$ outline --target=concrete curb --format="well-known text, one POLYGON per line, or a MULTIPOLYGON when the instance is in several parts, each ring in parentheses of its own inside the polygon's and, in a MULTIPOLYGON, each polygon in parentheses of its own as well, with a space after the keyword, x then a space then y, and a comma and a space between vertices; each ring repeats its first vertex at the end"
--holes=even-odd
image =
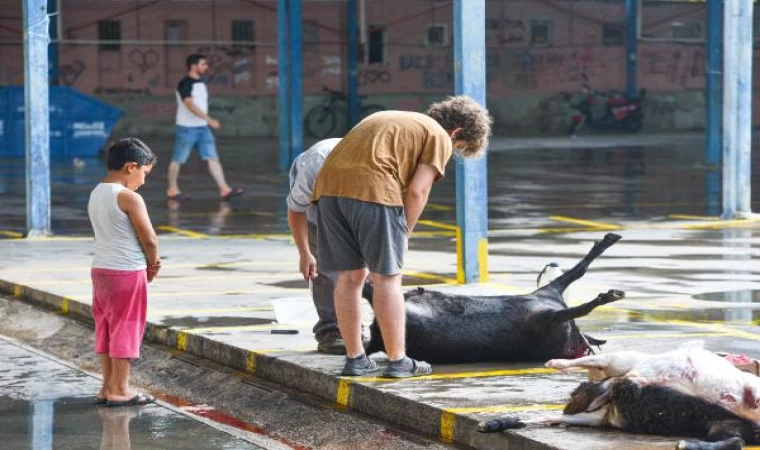
MULTIPOLYGON (((190 354, 254 376, 334 402, 339 407, 349 408, 429 435, 436 436, 444 442, 460 444, 479 450, 559 450, 559 448, 515 433, 484 434, 477 431, 477 419, 449 412, 444 409, 424 404, 377 389, 371 385, 354 382, 349 378, 336 376, 317 371, 273 356, 243 349, 157 324, 147 322, 145 339, 149 342, 158 344, 190 354)), ((9 295, 15 300, 25 301, 86 323, 93 323, 91 305, 35 288, 0 279, 0 292, 9 295)))

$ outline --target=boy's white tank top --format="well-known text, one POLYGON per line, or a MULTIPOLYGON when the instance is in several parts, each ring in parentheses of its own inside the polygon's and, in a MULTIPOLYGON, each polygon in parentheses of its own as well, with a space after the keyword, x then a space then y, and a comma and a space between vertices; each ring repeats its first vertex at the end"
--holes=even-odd
POLYGON ((96 245, 95 254, 92 264, 93 268, 130 271, 141 270, 147 267, 146 258, 129 217, 126 213, 119 208, 117 195, 127 187, 117 183, 99 183, 91 193, 88 205, 88 212, 94 232, 96 245))

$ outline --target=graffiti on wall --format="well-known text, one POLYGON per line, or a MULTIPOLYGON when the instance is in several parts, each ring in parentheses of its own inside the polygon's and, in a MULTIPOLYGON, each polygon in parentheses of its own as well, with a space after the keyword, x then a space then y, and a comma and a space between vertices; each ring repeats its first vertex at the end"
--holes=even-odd
POLYGON ((525 21, 518 19, 514 19, 506 17, 500 18, 486 18, 486 35, 487 45, 496 45, 500 46, 509 45, 521 45, 526 39, 526 30, 525 21))
POLYGON ((698 48, 692 49, 675 48, 671 49, 643 50, 640 57, 641 64, 640 69, 645 76, 653 76, 662 81, 666 81, 674 87, 680 87, 685 88, 697 85, 702 86, 704 82, 706 62, 704 50, 698 48))
POLYGON ((436 90, 450 89, 453 85, 453 73, 451 59, 449 55, 445 54, 423 54, 419 55, 408 54, 399 56, 399 72, 415 72, 420 74, 422 87, 423 89, 436 90))
POLYGON ((548 89, 555 87, 563 88, 568 85, 580 82, 584 75, 590 78, 601 75, 607 68, 607 62, 601 57, 597 55, 595 48, 587 47, 557 50, 549 49, 508 50, 500 53, 491 54, 487 59, 488 71, 492 72, 491 81, 511 89, 527 90, 548 89))
POLYGON ((63 85, 70 86, 74 86, 77 81, 80 77, 85 71, 86 67, 83 61, 79 60, 75 60, 67 64, 64 64, 59 67, 59 77, 60 81, 63 85))

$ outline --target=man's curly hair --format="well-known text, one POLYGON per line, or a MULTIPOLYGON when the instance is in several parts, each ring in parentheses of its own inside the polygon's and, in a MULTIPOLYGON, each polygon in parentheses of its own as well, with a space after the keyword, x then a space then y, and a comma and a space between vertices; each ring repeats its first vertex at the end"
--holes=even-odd
POLYGON ((469 96, 452 96, 445 100, 432 104, 425 113, 438 122, 445 130, 450 131, 461 128, 454 139, 467 141, 467 146, 459 153, 465 157, 473 157, 480 156, 486 147, 491 133, 492 118, 486 109, 469 96))

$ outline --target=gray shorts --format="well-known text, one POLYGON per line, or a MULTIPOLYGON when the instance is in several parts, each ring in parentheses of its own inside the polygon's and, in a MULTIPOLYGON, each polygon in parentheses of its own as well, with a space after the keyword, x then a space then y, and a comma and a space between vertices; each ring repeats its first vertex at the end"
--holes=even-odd
POLYGON ((354 270, 368 267, 370 272, 385 275, 395 275, 401 273, 408 239, 408 230, 403 207, 395 207, 341 197, 321 197, 318 203, 318 235, 320 255, 319 265, 328 270, 354 270))

